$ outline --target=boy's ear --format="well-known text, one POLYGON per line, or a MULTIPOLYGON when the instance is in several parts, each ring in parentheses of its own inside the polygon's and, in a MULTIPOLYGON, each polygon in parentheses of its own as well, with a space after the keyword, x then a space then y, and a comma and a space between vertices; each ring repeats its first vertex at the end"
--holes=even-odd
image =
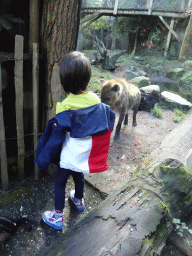
POLYGON ((102 85, 106 82, 105 81, 104 79, 100 79, 101 86, 102 85))

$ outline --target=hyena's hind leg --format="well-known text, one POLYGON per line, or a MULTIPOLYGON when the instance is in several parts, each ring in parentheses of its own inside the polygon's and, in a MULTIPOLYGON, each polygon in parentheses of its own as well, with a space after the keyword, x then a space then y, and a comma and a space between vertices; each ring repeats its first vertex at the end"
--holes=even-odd
POLYGON ((133 106, 133 121, 132 126, 137 126, 136 117, 138 111, 139 105, 138 103, 137 105, 133 106))

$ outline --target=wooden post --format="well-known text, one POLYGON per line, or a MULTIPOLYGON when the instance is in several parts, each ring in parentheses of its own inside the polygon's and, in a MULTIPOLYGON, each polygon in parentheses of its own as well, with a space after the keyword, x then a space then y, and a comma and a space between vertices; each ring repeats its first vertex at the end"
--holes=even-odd
POLYGON ((29 53, 31 53, 32 55, 33 47, 33 43, 38 43, 39 41, 39 0, 30 0, 30 9, 29 7, 30 14, 29 31, 29 53))
MULTIPOLYGON (((33 125, 34 143, 34 156, 35 154, 35 150, 37 146, 38 140, 38 135, 39 131, 38 127, 39 119, 38 110, 39 112, 39 54, 38 45, 37 43, 33 43, 33 125)), ((35 179, 38 180, 39 176, 39 170, 37 165, 35 163, 35 179)))
POLYGON ((148 15, 151 15, 152 12, 153 0, 149 0, 149 4, 148 15))
POLYGON ((181 44, 182 42, 182 40, 177 34, 169 25, 164 19, 162 16, 159 16, 160 19, 164 24, 172 33, 181 44))
POLYGON ((1 181, 3 190, 8 190, 9 188, 8 176, 7 161, 6 149, 5 136, 4 120, 3 115, 3 106, 2 89, 2 77, 1 62, 0 65, 0 149, 1 155, 0 153, 1 167, 1 181))
POLYGON ((192 7, 192 0, 189 0, 188 5, 188 7, 186 8, 191 9, 192 7))
POLYGON ((135 40, 134 47, 133 51, 136 52, 137 45, 138 35, 138 30, 136 33, 135 40))
POLYGON ((16 34, 15 43, 15 82, 16 102, 16 116, 17 136, 18 156, 18 158, 19 178, 22 179, 24 178, 24 161, 25 153, 24 136, 23 115, 23 50, 24 40, 23 36, 17 35, 16 34))
POLYGON ((113 15, 117 15, 118 9, 118 4, 119 0, 115 0, 114 11, 113 10, 113 15))
MULTIPOLYGON (((164 57, 166 57, 168 52, 171 39, 171 35, 172 33, 170 29, 169 31, 167 39, 167 42, 164 54, 164 57)), ((174 19, 171 20, 170 28, 173 29, 174 23, 174 19)))

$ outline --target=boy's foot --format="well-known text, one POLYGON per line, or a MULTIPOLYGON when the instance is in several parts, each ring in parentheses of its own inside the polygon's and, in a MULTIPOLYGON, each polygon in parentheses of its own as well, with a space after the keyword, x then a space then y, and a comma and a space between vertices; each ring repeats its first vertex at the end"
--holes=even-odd
POLYGON ((56 229, 62 229, 64 226, 63 220, 64 218, 63 213, 56 213, 56 211, 45 211, 42 216, 44 222, 56 229))
POLYGON ((82 199, 78 199, 74 197, 75 193, 75 190, 71 190, 69 196, 72 201, 74 204, 77 210, 81 210, 85 209, 85 205, 83 197, 82 199))

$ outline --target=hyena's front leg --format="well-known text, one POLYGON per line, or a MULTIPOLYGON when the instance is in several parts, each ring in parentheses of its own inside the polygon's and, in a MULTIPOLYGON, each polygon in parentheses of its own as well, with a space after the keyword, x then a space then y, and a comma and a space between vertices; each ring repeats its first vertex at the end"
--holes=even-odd
POLYGON ((138 111, 139 105, 135 105, 133 108, 133 122, 132 126, 137 126, 136 117, 138 111))
POLYGON ((114 140, 118 140, 120 136, 120 134, 121 126, 125 116, 125 108, 122 108, 119 119, 118 124, 117 124, 115 133, 114 140))
POLYGON ((125 115, 124 121, 124 125, 128 125, 128 111, 125 115))

